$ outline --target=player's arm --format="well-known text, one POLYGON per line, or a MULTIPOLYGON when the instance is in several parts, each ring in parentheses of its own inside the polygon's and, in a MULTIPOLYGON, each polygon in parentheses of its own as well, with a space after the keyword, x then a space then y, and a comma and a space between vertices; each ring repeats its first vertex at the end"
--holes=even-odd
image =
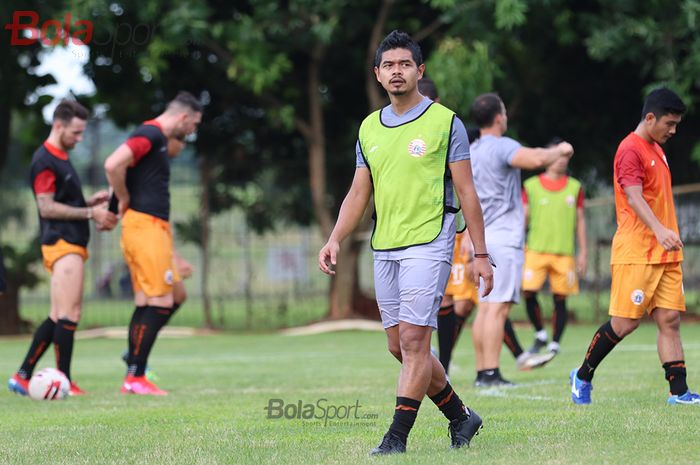
POLYGON ((483 296, 488 295, 493 287, 493 271, 489 259, 485 256, 487 252, 485 238, 483 215, 479 199, 473 181, 471 162, 467 159, 448 164, 449 165, 455 190, 462 206, 462 212, 469 231, 469 236, 474 247, 474 262, 472 279, 478 284, 480 276, 484 280, 483 296))
POLYGON ((33 179, 32 184, 32 188, 36 198, 36 202, 40 217, 44 219, 63 220, 94 220, 99 229, 112 229, 116 223, 116 217, 102 208, 94 208, 90 206, 84 207, 77 207, 55 201, 56 175, 51 169, 45 169, 36 175, 33 179))
POLYGON ((562 142, 550 148, 536 148, 520 147, 514 155, 510 163, 511 166, 522 169, 531 170, 541 169, 551 164, 560 156, 571 157, 573 154, 573 147, 567 142, 562 142))
POLYGON ((135 158, 131 147, 125 143, 117 148, 106 160, 104 166, 107 179, 114 192, 119 202, 118 211, 121 217, 126 211, 130 201, 130 197, 126 185, 126 171, 134 162, 135 158))
POLYGON ((577 208, 576 234, 578 249, 577 261, 576 265, 579 276, 584 276, 587 268, 587 238, 586 233, 585 210, 582 206, 577 208))
POLYGON ((666 227, 660 222, 651 209, 643 196, 643 189, 641 185, 630 185, 623 188, 630 206, 643 223, 654 233, 659 244, 663 246, 665 250, 670 251, 678 250, 684 246, 678 234, 674 231, 666 227))
POLYGON ((331 275, 335 274, 335 270, 330 267, 336 265, 336 259, 340 244, 357 226, 361 220, 372 193, 372 183, 369 169, 366 167, 357 167, 355 173, 351 187, 342 204, 337 221, 327 243, 324 246, 319 253, 319 268, 325 273, 331 275))

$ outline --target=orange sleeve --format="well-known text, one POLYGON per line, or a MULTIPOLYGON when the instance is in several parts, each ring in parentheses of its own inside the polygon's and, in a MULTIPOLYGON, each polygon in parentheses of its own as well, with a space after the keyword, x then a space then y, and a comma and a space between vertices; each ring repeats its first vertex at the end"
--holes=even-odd
POLYGON ((630 186, 639 186, 643 185, 645 174, 644 167, 639 153, 631 149, 627 149, 619 154, 615 161, 617 176, 617 181, 623 189, 630 186))
POLYGON ((151 140, 144 136, 135 136, 128 139, 125 143, 132 151, 134 158, 133 166, 135 165, 151 150, 152 144, 151 140))
POLYGON ((56 178, 54 173, 49 169, 45 169, 38 174, 35 178, 33 183, 33 187, 35 195, 44 194, 52 194, 56 191, 55 184, 56 178))

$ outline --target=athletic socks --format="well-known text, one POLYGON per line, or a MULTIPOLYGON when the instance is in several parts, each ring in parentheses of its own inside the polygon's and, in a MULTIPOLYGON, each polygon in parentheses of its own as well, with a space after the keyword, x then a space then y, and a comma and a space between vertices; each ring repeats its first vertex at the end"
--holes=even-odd
POLYGON ((76 330, 78 323, 65 319, 59 319, 56 324, 54 331, 53 340, 56 357, 56 366, 70 381, 71 377, 70 370, 73 350, 75 330, 76 330))
POLYGON ((562 295, 554 294, 553 297, 554 308, 553 317, 553 342, 559 342, 566 326, 568 318, 568 313, 566 307, 566 297, 562 295))
POLYGON ((540 331, 543 330, 543 327, 541 311, 537 297, 537 292, 526 291, 524 294, 525 298, 526 309, 528 316, 536 331, 540 331))
POLYGON ((450 421, 457 419, 463 419, 468 416, 468 414, 463 403, 459 397, 455 392, 449 382, 448 382, 443 390, 434 396, 430 396, 430 398, 433 402, 440 410, 446 418, 450 421))
POLYGON ((144 310, 139 322, 135 325, 134 332, 134 349, 131 355, 129 363, 129 374, 135 376, 141 376, 145 375, 148 357, 157 337, 158 332, 168 321, 172 313, 172 308, 153 306, 146 306, 144 310))
POLYGON ((455 326, 454 343, 452 344, 456 345, 456 343, 463 328, 465 323, 468 318, 471 311, 464 316, 461 316, 455 313, 455 326))
POLYGON ((546 342, 548 337, 546 329, 543 329, 535 332, 535 338, 542 342, 546 342))
POLYGON ((601 362, 612 350, 621 339, 620 337, 616 335, 612 328, 611 321, 608 321, 597 330, 591 342, 586 354, 583 362, 577 373, 577 377, 582 380, 590 382, 593 378, 594 372, 597 367, 601 362))
POLYGON ((421 402, 417 400, 404 397, 396 397, 396 407, 392 423, 389 429, 389 432, 395 434, 405 445, 409 433, 414 424, 421 402))
POLYGON ((128 352, 127 365, 133 365, 133 357, 137 340, 140 340, 142 337, 140 323, 146 308, 146 306, 136 306, 132 315, 128 330, 128 352))
POLYGON ((32 342, 25 358, 18 372, 19 375, 24 379, 30 379, 37 363, 53 340, 56 323, 48 317, 42 324, 38 326, 34 333, 32 342))
POLYGON ((665 378, 669 383, 671 395, 680 395, 684 394, 689 390, 686 381, 686 368, 684 360, 665 362, 662 366, 665 371, 665 378))
POLYGON ((448 371, 455 342, 456 320, 456 315, 454 311, 454 304, 439 308, 438 317, 438 333, 439 355, 439 360, 447 374, 448 371))
POLYGON ((504 325, 504 342, 511 352, 516 359, 524 352, 518 340, 513 328, 511 320, 507 318, 504 325))

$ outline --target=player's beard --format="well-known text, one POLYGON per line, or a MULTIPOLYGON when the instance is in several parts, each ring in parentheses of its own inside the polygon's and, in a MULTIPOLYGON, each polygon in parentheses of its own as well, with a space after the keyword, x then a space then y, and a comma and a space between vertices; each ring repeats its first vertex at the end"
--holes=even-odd
POLYGON ((396 96, 401 96, 406 94, 408 92, 405 90, 399 90, 395 91, 389 91, 390 94, 396 96))
POLYGON ((62 146, 62 149, 66 150, 70 150, 74 148, 77 143, 76 141, 70 142, 65 136, 61 135, 59 139, 62 146))

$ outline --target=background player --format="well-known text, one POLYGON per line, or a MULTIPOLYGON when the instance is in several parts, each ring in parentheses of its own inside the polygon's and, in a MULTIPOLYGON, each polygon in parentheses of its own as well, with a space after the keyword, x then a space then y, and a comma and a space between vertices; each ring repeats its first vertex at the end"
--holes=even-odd
POLYGON ((151 395, 166 395, 166 393, 144 377, 149 355, 159 331, 169 320, 174 310, 173 282, 174 278, 172 237, 169 223, 170 209, 169 181, 170 175, 170 163, 167 146, 169 138, 182 138, 195 131, 202 117, 202 105, 189 93, 181 92, 168 104, 164 113, 138 127, 131 135, 105 162, 105 170, 118 202, 118 211, 122 221, 122 249, 130 271, 135 299, 135 308, 129 327, 129 341, 128 374, 121 388, 121 392, 151 395))
POLYGON ((655 320, 658 328, 657 344, 658 354, 670 388, 669 404, 700 404, 700 396, 689 390, 686 381, 686 368, 680 334, 680 314, 686 310, 682 278, 683 243, 680 238, 673 197, 671 178, 666 156, 660 145, 668 141, 675 133, 686 107, 678 95, 665 87, 650 92, 644 103, 641 120, 635 130, 623 139, 614 157, 614 185, 617 229, 612 242, 611 261, 612 280, 609 312, 611 319, 600 327, 594 335, 581 366, 572 370, 570 374, 572 401, 577 404, 591 404, 591 382, 597 367, 622 339, 635 330, 646 312, 655 320))
MULTIPOLYGON (((567 176, 568 158, 560 157, 547 167, 544 172, 525 181, 523 189, 523 203, 528 232, 522 283, 528 317, 535 327, 536 333, 534 344, 528 351, 535 354, 545 347, 552 358, 560 351, 560 340, 566 326, 568 315, 566 305, 566 296, 578 293, 578 276, 585 275, 587 247, 583 188, 578 180, 567 176), (552 321, 553 329, 553 340, 547 346, 547 333, 542 324, 542 317, 537 296, 548 276, 553 297, 554 309, 552 321), (577 244, 579 254, 573 259, 577 244)), ((549 145, 553 146, 560 142, 558 140, 549 145)))
MULTIPOLYGON (((565 141, 552 148, 526 148, 513 139, 504 136, 508 120, 505 106, 498 95, 491 93, 478 96, 472 106, 472 115, 480 130, 480 137, 471 146, 474 181, 484 214, 487 247, 497 266, 494 270, 494 291, 480 302, 473 328, 473 338, 477 362, 477 378, 475 384, 481 386, 496 386, 513 384, 502 377, 499 367, 501 345, 504 338, 504 328, 511 306, 519 301, 523 260, 524 216, 521 195, 520 169, 538 169, 550 164, 560 157, 570 158, 573 153, 573 147, 565 141)), ((513 333, 512 345, 518 356, 517 361, 520 369, 533 368, 541 365, 541 360, 523 351, 513 333)))
POLYGON ((89 220, 93 220, 99 230, 112 229, 116 224, 116 217, 106 209, 107 191, 96 192, 88 201, 84 199, 80 180, 69 158, 68 151, 74 148, 82 139, 89 111, 77 102, 64 100, 55 108, 51 131, 48 138, 34 153, 30 170, 31 185, 38 207, 42 253, 44 266, 51 275, 50 288, 51 307, 48 318, 36 329, 28 352, 18 372, 9 379, 8 386, 11 391, 27 396, 29 380, 37 363, 53 341, 57 367, 71 381, 70 395, 85 394, 72 379, 70 370, 73 350, 74 334, 81 317, 83 291, 84 263, 88 257, 87 246, 90 234, 89 220))

